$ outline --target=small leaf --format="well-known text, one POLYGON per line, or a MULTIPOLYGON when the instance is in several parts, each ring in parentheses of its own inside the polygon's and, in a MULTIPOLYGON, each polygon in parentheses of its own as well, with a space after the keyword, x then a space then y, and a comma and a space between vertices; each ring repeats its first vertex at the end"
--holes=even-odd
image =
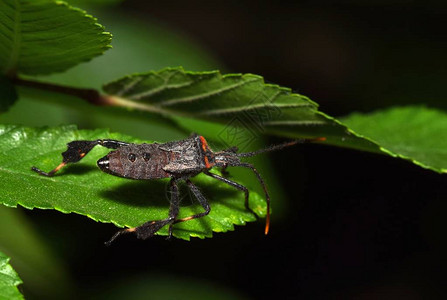
POLYGON ((195 72, 185 71, 181 68, 168 68, 163 70, 127 76, 104 86, 105 92, 109 94, 110 104, 157 113, 172 117, 189 117, 223 123, 230 127, 241 127, 251 131, 253 140, 265 132, 290 137, 327 137, 327 143, 360 149, 376 149, 375 145, 352 134, 345 126, 334 119, 318 111, 318 105, 303 95, 292 93, 291 89, 272 84, 266 84, 261 76, 250 74, 233 74, 221 75, 218 71, 204 72, 195 72))
MULTIPOLYGON (((111 222, 119 226, 135 227, 147 221, 162 219, 168 217, 169 203, 167 192, 168 180, 130 180, 109 175, 102 172, 96 167, 96 161, 111 150, 96 146, 80 163, 69 165, 54 177, 44 177, 30 171, 31 165, 49 171, 61 162, 61 152, 65 151, 67 143, 74 140, 93 140, 101 138, 108 138, 130 142, 142 142, 128 136, 110 133, 106 130, 77 130, 73 127, 63 127, 40 129, 1 125, 0 130, 0 179, 4 186, 0 202, 7 206, 21 205, 28 208, 56 209, 65 213, 77 213, 102 222, 111 222)), ((192 179, 200 188, 210 202, 211 213, 206 217, 177 224, 174 227, 174 236, 188 240, 192 236, 203 238, 212 236, 212 231, 223 232, 234 229, 234 224, 243 225, 249 221, 255 221, 255 216, 245 209, 243 193, 205 175, 200 175, 192 179)), ((183 200, 179 217, 186 217, 203 211, 200 205, 181 188, 183 200)), ((265 215, 265 200, 252 191, 250 197, 250 207, 261 216, 265 215)), ((166 235, 168 229, 164 228, 158 233, 166 235)))
POLYGON ((392 156, 402 158, 410 161, 422 167, 442 173, 447 173, 447 114, 435 109, 431 109, 421 106, 412 106, 408 107, 398 107, 376 112, 369 114, 364 114, 354 113, 342 119, 342 122, 351 128, 356 134, 377 144, 381 151, 392 156))
POLYGON ((9 263, 9 258, 4 254, 0 251, 0 299, 23 299, 23 295, 19 291, 17 287, 19 285, 23 282, 20 279, 17 274, 14 270, 9 263))
POLYGON ((0 2, 0 69, 3 74, 13 75, 17 73, 30 74, 46 74, 63 71, 81 62, 89 60, 101 54, 110 47, 111 35, 103 30, 103 26, 96 23, 96 19, 81 10, 72 7, 62 1, 40 0, 27 1, 23 0, 5 0, 0 2))

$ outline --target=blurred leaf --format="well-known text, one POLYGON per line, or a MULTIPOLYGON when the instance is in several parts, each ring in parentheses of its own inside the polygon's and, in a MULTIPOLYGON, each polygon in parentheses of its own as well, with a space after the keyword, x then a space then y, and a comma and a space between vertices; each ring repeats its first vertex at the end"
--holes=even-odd
MULTIPOLYGON (((43 177, 31 171, 30 167, 34 165, 49 171, 61 162, 61 152, 66 151, 66 143, 75 140, 94 140, 100 138, 109 138, 131 142, 140 142, 133 138, 119 134, 112 134, 105 130, 77 130, 73 127, 65 127, 37 129, 15 126, 1 126, 0 131, 0 150, 3 154, 0 158, 0 179, 5 185, 0 202, 7 206, 13 207, 20 205, 29 208, 55 209, 65 213, 73 212, 84 215, 101 222, 111 222, 119 226, 135 227, 147 221, 166 218, 168 214, 169 200, 167 196, 167 180, 134 181, 105 174, 96 168, 96 160, 108 153, 109 149, 97 147, 79 163, 68 167, 55 177, 43 177)), ((200 175, 192 180, 202 189, 205 196, 210 199, 211 209, 210 215, 204 218, 176 224, 174 228, 174 236, 188 240, 192 236, 203 238, 212 236, 212 231, 223 232, 234 229, 234 224, 243 225, 248 221, 255 221, 255 217, 244 208, 244 196, 241 192, 207 176, 200 175)), ((193 198, 183 200, 184 207, 180 209, 180 217, 188 216, 203 211, 193 198)), ((250 207, 261 216, 265 215, 265 201, 255 193, 250 194, 250 207)), ((158 233, 166 236, 167 227, 158 233)), ((183 198, 188 193, 182 192, 183 198)))
POLYGON ((111 35, 107 33, 101 25, 96 23, 96 19, 81 10, 72 7, 61 1, 42 0, 24 1, 5 0, 0 2, 0 68, 2 73, 12 75, 16 73, 31 74, 48 74, 54 72, 63 71, 81 62, 89 60, 101 54, 110 47, 111 35))
POLYGON ((124 74, 129 74, 180 65, 190 70, 197 71, 213 69, 222 69, 222 65, 205 46, 177 28, 173 29, 159 23, 147 16, 142 19, 125 11, 109 10, 96 10, 95 14, 104 26, 113 33, 112 50, 107 52, 86 64, 80 64, 63 73, 52 74, 44 77, 47 81, 81 87, 100 88, 105 83, 120 77, 124 74))
POLYGON ((24 299, 22 294, 18 290, 17 286, 23 283, 9 263, 9 258, 4 254, 0 251, 0 299, 24 299))
POLYGON ((441 111, 420 106, 411 106, 407 107, 398 107, 367 114, 354 113, 342 119, 342 122, 348 126, 360 136, 373 142, 379 146, 381 151, 394 157, 399 157, 410 161, 422 167, 442 173, 447 172, 447 114, 441 111))
POLYGON ((8 110, 10 106, 14 104, 18 97, 15 88, 11 82, 7 77, 0 75, 0 112, 4 112, 8 110))
POLYGON ((71 284, 68 276, 60 259, 48 246, 43 238, 37 231, 34 224, 23 214, 23 210, 0 206, 0 240, 0 250, 13 258, 14 266, 17 271, 21 274, 21 278, 26 282, 26 286, 24 286, 25 294, 43 299, 54 298, 62 298, 71 292, 75 288, 71 284))

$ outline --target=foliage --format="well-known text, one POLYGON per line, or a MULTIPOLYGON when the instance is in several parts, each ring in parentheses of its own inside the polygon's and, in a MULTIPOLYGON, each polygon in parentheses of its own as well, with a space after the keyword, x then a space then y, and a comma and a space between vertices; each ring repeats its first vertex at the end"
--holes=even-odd
POLYGON ((81 62, 89 60, 101 54, 110 47, 111 35, 104 31, 103 27, 96 23, 96 19, 79 9, 72 7, 61 1, 38 0, 34 1, 21 1, 5 0, 0 3, 0 11, 3 15, 0 19, 0 44, 4 47, 0 47, 0 64, 2 73, 11 74, 21 73, 26 74, 46 74, 65 70, 81 62))
MULTIPOLYGON (((265 82, 262 76, 251 74, 224 74, 219 71, 200 71, 215 62, 186 41, 166 42, 162 51, 149 42, 156 36, 165 38, 163 33, 152 31, 148 38, 150 51, 142 48, 134 62, 142 70, 122 71, 129 64, 127 58, 138 52, 127 44, 116 52, 131 48, 133 52, 122 52, 121 57, 113 57, 113 50, 102 56, 110 46, 111 34, 89 14, 62 1, 44 0, 5 0, 0 2, 0 112, 17 109, 14 116, 22 113, 23 106, 29 106, 25 114, 29 124, 38 119, 45 124, 47 115, 55 116, 59 124, 79 123, 83 129, 68 125, 47 127, 34 127, 18 125, 22 120, 0 125, 0 176, 3 186, 0 202, 6 206, 47 209, 83 215, 97 221, 113 223, 119 227, 135 227, 147 221, 166 218, 169 205, 166 180, 142 182, 130 181, 101 173, 95 166, 95 161, 107 153, 107 149, 95 148, 81 163, 69 166, 52 178, 43 177, 31 172, 30 167, 34 165, 48 171, 59 164, 61 155, 69 141, 83 139, 113 138, 130 142, 149 142, 146 135, 185 138, 190 131, 196 131, 209 137, 211 144, 220 147, 237 145, 243 148, 263 145, 258 138, 267 135, 290 138, 326 137, 323 144, 360 150, 402 158, 419 166, 441 173, 447 172, 447 115, 440 110, 418 106, 396 107, 367 114, 356 113, 337 119, 319 110, 317 103, 285 87, 265 82), (179 58, 179 64, 186 65, 189 57, 195 66, 186 70, 182 67, 171 67, 149 71, 158 64, 174 66, 165 60, 167 56, 179 58), (86 65, 95 70, 84 69, 67 81, 65 75, 86 65), (111 58, 98 67, 97 60, 80 65, 98 56, 111 58), (109 127, 119 128, 118 133, 99 128, 102 120, 109 127), (84 118, 72 118, 72 110, 85 114, 84 118), (44 117, 37 117, 32 105, 39 108, 44 117), (152 63, 142 63, 141 56, 149 56, 152 63), (45 100, 36 104, 22 99, 45 100), (41 76, 66 71, 63 75, 41 76), (97 90, 99 83, 103 84, 103 93, 97 90), (88 89, 78 87, 90 83, 88 89), (119 78, 107 83, 114 75, 119 78), (111 72, 112 64, 118 66, 111 72), (141 127, 145 130, 132 130, 141 127)), ((183 239, 212 237, 212 232, 226 232, 257 218, 245 210, 243 193, 201 174, 193 179, 211 202, 211 215, 201 219, 175 225, 174 236, 183 239)), ((259 217, 265 216, 265 202, 254 177, 242 176, 234 170, 235 180, 249 186, 251 207, 259 217)), ((1 272, 0 285, 8 284, 8 289, 0 289, 13 293, 3 297, 22 297, 16 287, 21 282, 8 264, 8 258, 0 253, 0 267, 9 273, 1 272)), ((181 217, 203 211, 185 189, 181 217)), ((82 4, 115 5, 121 1, 76 1, 82 4)), ((126 28, 126 34, 131 35, 140 30, 142 26, 126 28)), ((273 179, 268 177, 272 191, 277 188, 273 179)), ((269 169, 265 160, 259 162, 260 168, 269 169)), ((140 32, 136 39, 141 40, 144 35, 140 32)), ((166 227, 158 233, 166 235, 166 227)), ((4 239, 14 238, 5 234, 4 239)))
POLYGON ((427 168, 440 173, 447 173, 447 114, 441 111, 420 106, 410 106, 406 107, 398 107, 376 112, 369 114, 361 114, 355 113, 341 120, 345 124, 359 135, 377 144, 382 152, 392 156, 406 159, 422 167, 427 168))
MULTIPOLYGON (((400 134, 408 124, 401 125, 405 118, 412 118, 405 108, 361 117, 357 115, 345 118, 343 123, 319 111, 315 102, 286 88, 264 82, 262 77, 250 74, 233 74, 221 75, 218 71, 204 72, 185 71, 181 68, 169 68, 158 71, 129 75, 104 85, 105 96, 95 91, 52 85, 19 79, 18 84, 46 90, 67 93, 97 104, 116 106, 149 112, 148 118, 157 115, 164 116, 157 121, 166 126, 182 126, 182 119, 198 119, 226 124, 227 130, 226 135, 237 130, 248 132, 260 127, 266 132, 292 138, 303 137, 325 137, 328 144, 388 154, 406 158, 422 166, 443 172, 446 159, 442 154, 430 159, 423 159, 429 148, 422 143, 411 144, 415 137, 419 139, 434 129, 441 132, 445 125, 445 115, 438 112, 437 117, 413 120, 419 131, 410 131, 419 136, 409 136, 400 134), (399 139, 390 139, 392 130, 399 139), (381 126, 369 126, 378 122, 381 126)), ((14 147, 22 159, 12 160, 10 156, 4 156, 3 175, 5 182, 10 181, 11 190, 3 197, 2 202, 10 207, 20 204, 28 208, 52 208, 65 212, 76 212, 104 222, 112 222, 119 226, 136 226, 149 219, 160 219, 167 213, 165 207, 133 205, 125 201, 123 194, 117 186, 123 184, 122 179, 91 172, 78 177, 62 176, 58 180, 39 177, 26 171, 29 166, 44 159, 44 167, 51 168, 56 165, 55 154, 63 150, 63 145, 70 140, 105 138, 112 135, 105 131, 78 131, 67 127, 40 129, 5 126, 3 130, 3 152, 12 154, 10 146, 14 147), (27 177, 26 193, 13 192, 16 186, 22 182, 27 177), (19 181, 7 174, 23 174, 19 181), (116 195, 108 194, 104 190, 117 190, 116 195), (119 199, 111 204, 110 198, 119 199)), ((4 75, 20 73, 38 74, 63 70, 102 53, 108 46, 110 35, 89 15, 64 3, 42 0, 35 2, 6 2, 2 4, 8 17, 3 19, 5 44, 10 46, 1 56, 4 75)), ((211 235, 211 230, 222 231, 232 229, 232 224, 241 224, 254 218, 243 212, 221 210, 216 203, 212 213, 206 220, 213 223, 204 231, 200 230, 201 221, 188 222, 178 226, 190 230, 190 235, 202 237, 211 235)), ((8 107, 16 96, 10 81, 6 78, 2 81, 4 101, 8 107)), ((164 188, 158 193, 153 193, 151 199, 164 199, 164 188)), ((135 201, 142 201, 145 190, 135 193, 135 201)), ((243 195, 235 196, 221 198, 222 204, 230 198, 239 201, 243 195)), ((188 234, 183 231, 176 235, 188 240, 188 234)), ((198 208, 193 206, 183 211, 190 214, 198 208)), ((129 183, 126 191, 141 184, 129 183)), ((117 139, 134 140, 129 137, 117 135, 117 139)), ((256 211, 262 215, 262 209, 258 202, 256 211)), ((92 163, 94 158, 92 154, 86 161, 92 163)), ((203 177, 199 176, 201 182, 209 184, 203 177)), ((422 113, 422 109, 412 109, 417 113, 422 113)), ((156 186, 161 184, 149 183, 156 186)))
POLYGON ((4 254, 0 251, 0 299, 23 299, 22 295, 17 288, 22 282, 14 270, 9 263, 9 258, 4 254))

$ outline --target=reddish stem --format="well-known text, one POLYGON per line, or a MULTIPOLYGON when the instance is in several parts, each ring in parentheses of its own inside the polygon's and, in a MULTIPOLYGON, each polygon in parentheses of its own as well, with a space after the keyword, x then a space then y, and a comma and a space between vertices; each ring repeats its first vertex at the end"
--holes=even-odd
POLYGON ((50 91, 63 94, 71 95, 82 99, 92 104, 97 105, 112 105, 109 100, 107 96, 101 95, 97 90, 93 89, 78 88, 67 86, 36 81, 24 79, 16 77, 12 80, 14 84, 21 86, 50 91))

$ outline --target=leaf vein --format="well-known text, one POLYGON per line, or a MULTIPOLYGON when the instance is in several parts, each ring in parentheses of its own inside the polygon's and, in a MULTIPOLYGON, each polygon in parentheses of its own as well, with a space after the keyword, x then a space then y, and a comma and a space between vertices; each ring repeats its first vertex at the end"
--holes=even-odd
POLYGON ((328 123, 324 121, 312 120, 304 120, 306 121, 298 120, 280 120, 278 121, 267 121, 262 124, 267 125, 274 126, 289 125, 291 126, 296 125, 325 125, 328 123))
POLYGON ((200 100, 214 96, 224 92, 230 91, 242 86, 259 80, 259 78, 255 78, 248 80, 241 82, 240 82, 208 92, 207 92, 186 97, 173 99, 165 100, 158 104, 160 106, 169 106, 173 105, 187 102, 191 102, 200 100))
POLYGON ((276 108, 274 107, 281 108, 306 108, 312 106, 312 105, 306 103, 296 104, 268 104, 261 103, 257 104, 240 107, 227 108, 208 110, 203 112, 197 113, 200 115, 209 116, 213 115, 217 115, 231 113, 241 112, 259 109, 260 108, 276 108))

